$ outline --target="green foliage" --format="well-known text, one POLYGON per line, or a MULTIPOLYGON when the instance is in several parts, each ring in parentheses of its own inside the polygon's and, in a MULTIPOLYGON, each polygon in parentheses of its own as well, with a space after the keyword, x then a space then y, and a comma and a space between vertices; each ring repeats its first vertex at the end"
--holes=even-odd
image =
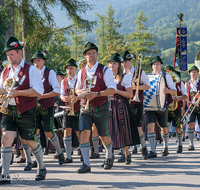
POLYGON ((152 47, 156 46, 156 42, 152 40, 154 40, 154 36, 149 31, 146 27, 144 23, 146 23, 149 17, 150 16, 144 17, 143 15, 143 11, 144 10, 140 11, 135 22, 133 23, 137 24, 137 29, 136 31, 129 34, 128 37, 128 46, 132 53, 136 55, 137 58, 139 54, 142 54, 143 56, 142 66, 144 70, 150 70, 150 66, 149 63, 152 59, 154 54, 159 52, 159 50, 153 50, 152 47))
POLYGON ((75 59, 77 61, 81 60, 83 57, 83 52, 84 40, 85 42, 83 32, 81 28, 75 19, 73 22, 73 25, 72 30, 70 36, 71 36, 71 40, 72 44, 70 49, 71 53, 71 57, 75 59))
POLYGON ((63 33, 62 32, 58 32, 54 34, 49 43, 48 46, 43 46, 43 51, 45 48, 48 52, 47 58, 45 64, 48 67, 56 71, 58 69, 65 71, 65 68, 66 62, 70 57, 70 48, 67 44, 67 40, 63 33))
POLYGON ((112 53, 109 52, 116 52, 116 48, 115 46, 113 51, 113 48, 111 51, 111 44, 112 44, 118 40, 120 41, 123 40, 123 35, 120 35, 117 31, 117 29, 121 27, 121 23, 118 23, 120 22, 114 20, 114 11, 112 7, 112 5, 111 4, 108 8, 108 9, 105 16, 97 14, 96 15, 97 19, 99 20, 98 25, 99 23, 99 27, 96 30, 97 37, 99 50, 99 60, 104 62, 107 57, 112 53))
POLYGON ((6 34, 9 28, 9 25, 11 20, 9 4, 10 3, 9 1, 5 1, 5 5, 4 7, 0 6, 0 60, 4 60, 5 58, 5 54, 2 54, 3 50, 4 52, 5 41, 4 37, 6 34))

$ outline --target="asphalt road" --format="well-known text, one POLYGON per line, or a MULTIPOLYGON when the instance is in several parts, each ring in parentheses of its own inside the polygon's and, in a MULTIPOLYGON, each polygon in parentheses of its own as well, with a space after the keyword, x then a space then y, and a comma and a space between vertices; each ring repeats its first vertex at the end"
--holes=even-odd
POLYGON ((143 160, 140 151, 138 154, 132 155, 132 162, 129 166, 122 163, 117 163, 117 159, 121 156, 117 156, 117 151, 115 151, 115 160, 113 168, 110 170, 104 170, 100 166, 105 158, 105 152, 100 153, 101 159, 91 160, 92 172, 85 174, 77 174, 76 170, 80 167, 81 163, 76 151, 74 151, 73 160, 74 162, 70 164, 65 164, 61 166, 58 164, 57 160, 53 159, 53 154, 50 154, 44 157, 44 162, 48 172, 45 181, 33 181, 36 173, 36 169, 32 169, 32 171, 25 172, 23 169, 25 164, 16 164, 16 158, 10 168, 10 173, 12 180, 11 184, 9 185, 0 186, 0 189, 13 190, 24 190, 22 189, 34 190, 43 188, 46 189, 72 189, 76 190, 95 189, 107 189, 111 190, 116 189, 130 189, 149 190, 153 189, 158 190, 187 190, 200 189, 200 141, 195 140, 195 151, 191 152, 187 151, 189 141, 187 139, 183 144, 184 148, 182 154, 176 154, 176 138, 174 137, 169 140, 169 154, 167 157, 163 157, 159 154, 162 149, 162 144, 157 144, 157 149, 158 157, 153 159, 143 160))

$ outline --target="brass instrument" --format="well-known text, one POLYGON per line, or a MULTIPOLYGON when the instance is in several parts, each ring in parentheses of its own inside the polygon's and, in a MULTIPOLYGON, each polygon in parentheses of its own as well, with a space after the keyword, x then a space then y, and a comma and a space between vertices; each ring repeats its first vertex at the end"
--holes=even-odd
POLYGON ((74 83, 73 88, 70 89, 69 96, 69 107, 71 107, 70 110, 70 114, 69 112, 68 116, 76 116, 74 112, 74 103, 70 102, 74 99, 75 91, 75 85, 74 83))
POLYGON ((140 102, 139 97, 139 87, 141 75, 141 71, 142 59, 143 57, 141 53, 140 55, 139 53, 138 58, 135 65, 135 74, 133 80, 132 78, 132 83, 134 82, 136 83, 137 81, 137 86, 134 98, 131 99, 131 101, 133 101, 140 102), (140 64, 139 71, 138 68, 138 64, 140 64), (138 78, 136 78, 137 76, 138 74, 138 78))
POLYGON ((184 115, 181 120, 182 124, 185 125, 187 124, 189 119, 191 115, 197 106, 198 107, 199 107, 200 97, 198 98, 196 102, 195 101, 195 94, 192 101, 193 102, 191 102, 187 100, 185 101, 188 101, 190 105, 184 115), (188 116, 186 119, 186 115, 188 114, 188 116))
MULTIPOLYGON (((86 78, 84 81, 84 90, 89 91, 87 92, 91 92, 91 88, 93 85, 94 87, 96 83, 96 79, 94 75, 93 74, 91 78, 86 78), (86 87, 89 85, 89 88, 86 87)), ((89 109, 89 101, 88 98, 85 106, 84 111, 88 111, 89 109)))
POLYGON ((79 63, 79 68, 81 69, 85 67, 87 63, 87 60, 86 59, 82 59, 79 63))
POLYGON ((11 89, 12 89, 14 88, 16 83, 16 79, 14 77, 12 78, 8 78, 4 83, 4 87, 5 89, 9 89, 9 91, 5 99, 4 100, 3 104, 0 106, 0 112, 4 114, 8 114, 10 113, 8 109, 8 105, 10 98, 11 97, 7 97, 11 95, 11 89))
MULTIPOLYGON (((174 83, 176 83, 180 82, 180 77, 174 72, 168 72, 168 73, 172 78, 174 83)), ((168 110, 171 111, 173 111, 177 109, 178 107, 178 102, 176 101, 174 101, 170 104, 169 105, 168 110)), ((177 94, 176 94, 171 97, 174 99, 177 97, 177 94)))

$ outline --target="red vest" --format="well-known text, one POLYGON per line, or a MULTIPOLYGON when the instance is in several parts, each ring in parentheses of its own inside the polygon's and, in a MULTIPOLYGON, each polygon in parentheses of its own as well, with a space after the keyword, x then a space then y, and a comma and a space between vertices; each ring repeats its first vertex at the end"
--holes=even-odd
MULTIPOLYGON (((15 97, 16 105, 19 113, 21 114, 28 110, 29 110, 37 106, 37 104, 36 97, 31 97, 17 96, 19 97, 15 97)), ((25 90, 30 88, 29 81, 29 69, 31 65, 24 63, 24 69, 22 66, 18 75, 19 81, 21 81, 22 77, 26 77, 25 78, 23 82, 16 90, 25 90)), ((8 76, 10 69, 9 70, 7 66, 3 71, 3 82, 5 81, 8 76)))
MULTIPOLYGON (((66 78, 64 78, 63 84, 64 88, 65 96, 69 96, 68 91, 69 86, 68 81, 68 77, 66 78)), ((75 113, 80 111, 80 100, 78 101, 74 104, 74 111, 75 113)), ((64 103, 66 104, 64 105, 69 106, 69 103, 67 102, 64 103)), ((68 110, 70 109, 65 109, 68 110)))
MULTIPOLYGON (((139 90, 139 96, 138 94, 140 102, 133 101, 132 100, 130 104, 132 105, 139 104, 142 102, 143 102, 143 90, 139 90)), ((141 69, 140 78, 140 84, 138 85, 142 85, 141 81, 141 77, 142 71, 141 69)), ((133 98, 134 98, 136 91, 137 90, 133 90, 133 98)), ((134 78, 135 74, 135 69, 134 71, 133 77, 132 80, 134 78)), ((139 71, 136 77, 137 79, 139 75, 139 74, 139 71)))
MULTIPOLYGON (((181 86, 181 82, 183 81, 178 82, 180 83, 176 83, 177 95, 177 96, 181 96, 182 95, 181 86)), ((181 110, 181 109, 183 106, 183 101, 182 100, 178 102, 178 106, 177 110, 181 110)))
MULTIPOLYGON (((190 102, 194 99, 193 98, 190 94, 190 89, 191 89, 189 80, 186 84, 188 96, 187 100, 189 100, 190 102)), ((200 90, 200 82, 198 82, 197 85, 197 90, 200 90)), ((189 102, 187 102, 187 106, 189 107, 189 102)), ((199 105, 200 107, 200 104, 199 105)))
MULTIPOLYGON (((106 89, 107 88, 104 81, 103 76, 103 71, 104 65, 100 64, 99 63, 95 73, 94 72, 94 76, 97 76, 96 84, 94 88, 91 88, 91 91, 94 92, 99 92, 106 89)), ((89 101, 91 106, 94 107, 92 108, 98 107, 106 103, 107 101, 107 97, 105 96, 101 97, 97 97, 90 101, 89 101)), ((84 87, 84 80, 85 80, 87 76, 86 71, 86 67, 84 67, 83 69, 82 67, 81 74, 81 82, 84 87)), ((82 102, 85 106, 86 102, 83 98, 82 102)))
MULTIPOLYGON (((49 77, 49 74, 51 69, 47 68, 45 68, 44 74, 43 78, 45 79, 43 83, 44 89, 44 94, 52 91, 53 89, 51 85, 49 83, 49 79, 48 81, 49 77)), ((50 98, 42 99, 39 101, 41 106, 44 110, 46 110, 50 107, 54 105, 54 97, 52 97, 50 98)))

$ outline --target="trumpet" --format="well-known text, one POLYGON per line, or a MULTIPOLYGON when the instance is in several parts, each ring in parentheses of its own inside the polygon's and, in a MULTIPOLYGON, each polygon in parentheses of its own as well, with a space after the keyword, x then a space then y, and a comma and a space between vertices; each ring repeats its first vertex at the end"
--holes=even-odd
POLYGON ((132 78, 132 83, 134 82, 136 83, 137 81, 137 86, 134 98, 131 99, 131 101, 133 101, 140 102, 139 97, 139 87, 141 75, 141 71, 142 59, 143 57, 141 53, 140 55, 139 53, 138 58, 135 65, 135 74, 133 80, 132 78), (140 64, 139 71, 138 68, 138 64, 140 64))
MULTIPOLYGON (((93 86, 95 86, 96 82, 95 76, 93 74, 91 78, 86 78, 84 81, 84 90, 88 90, 86 91, 91 92, 92 85, 93 86), (87 88, 87 86, 89 83, 89 88, 87 88)), ((89 109, 89 101, 87 98, 86 104, 84 110, 84 111, 88 111, 89 109)))
POLYGON ((14 77, 12 78, 8 78, 5 82, 4 84, 5 88, 11 87, 10 88, 10 89, 6 97, 6 99, 4 96, 4 101, 2 105, 0 107, 0 112, 4 114, 9 114, 10 112, 8 109, 8 105, 10 98, 11 97, 7 97, 11 95, 11 89, 12 89, 14 88, 16 83, 16 79, 14 77))
POLYGON ((185 101, 187 101, 191 104, 190 105, 184 115, 181 120, 182 124, 185 125, 187 124, 189 119, 191 115, 197 106, 198 107, 199 107, 200 99, 200 97, 198 98, 196 102, 195 101, 195 97, 193 97, 193 101, 191 102, 187 100, 185 101), (187 113, 188 115, 187 120, 186 117, 187 113))
POLYGON ((72 101, 73 98, 74 100, 75 89, 75 85, 74 83, 73 88, 70 89, 69 96, 69 107, 71 107, 70 110, 70 114, 69 112, 68 116, 76 116, 74 112, 74 103, 70 102, 72 101))

